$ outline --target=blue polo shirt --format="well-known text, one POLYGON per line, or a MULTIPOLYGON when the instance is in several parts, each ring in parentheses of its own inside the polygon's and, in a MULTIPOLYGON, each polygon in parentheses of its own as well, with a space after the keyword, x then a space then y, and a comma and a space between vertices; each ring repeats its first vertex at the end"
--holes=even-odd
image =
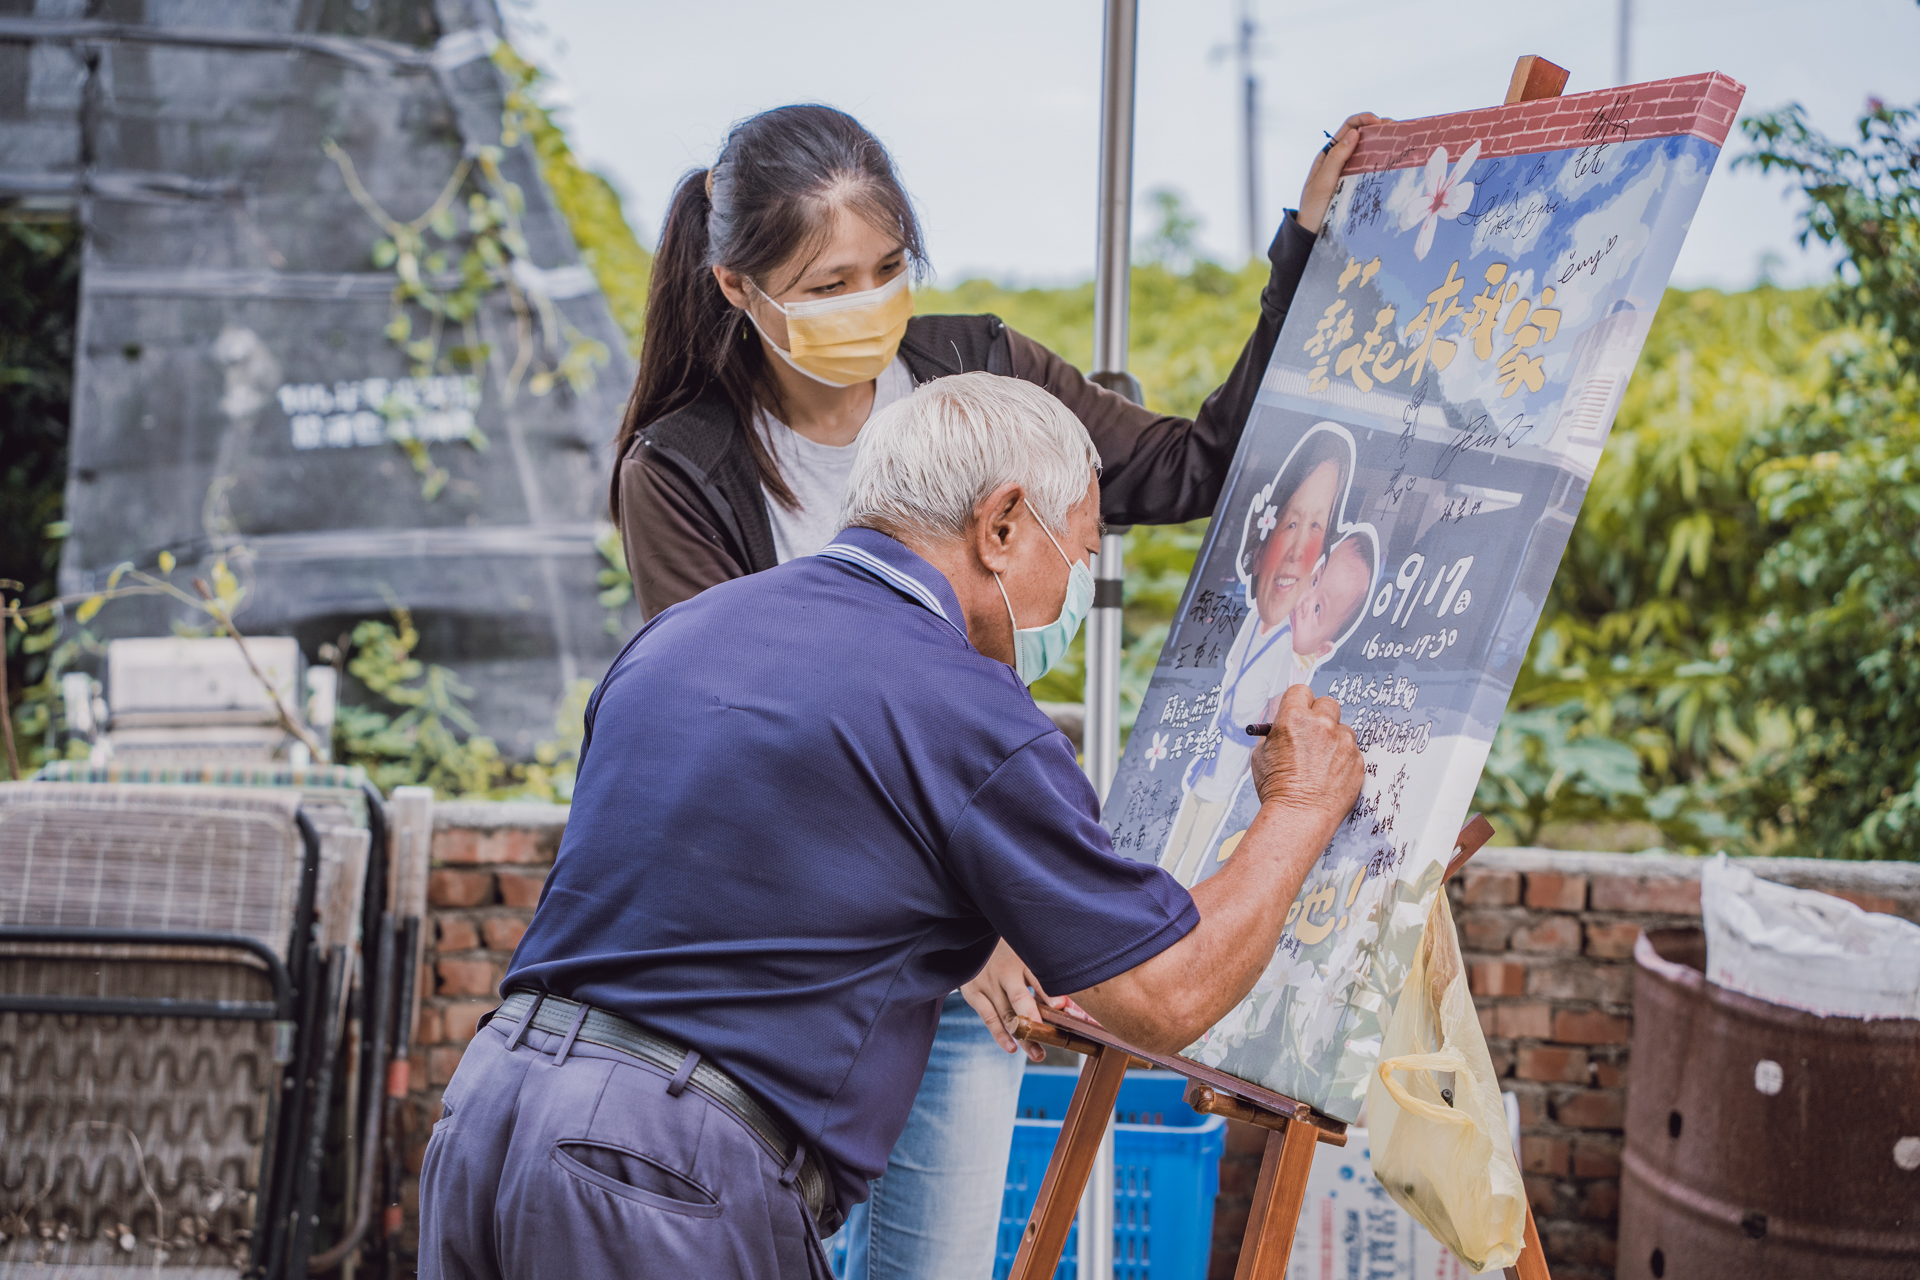
POLYGON ((717 586, 656 616, 628 645, 591 699, 572 809, 554 868, 503 985, 581 999, 693 1047, 753 1091, 826 1163, 842 1211, 865 1199, 903 1128, 927 1062, 943 998, 976 973, 1004 936, 1051 994, 1076 993, 1131 969, 1185 936, 1200 920, 1189 894, 1161 869, 1116 856, 1074 752, 1008 667, 968 643, 959 603, 943 574, 896 540, 868 529, 848 529, 822 553, 717 586))

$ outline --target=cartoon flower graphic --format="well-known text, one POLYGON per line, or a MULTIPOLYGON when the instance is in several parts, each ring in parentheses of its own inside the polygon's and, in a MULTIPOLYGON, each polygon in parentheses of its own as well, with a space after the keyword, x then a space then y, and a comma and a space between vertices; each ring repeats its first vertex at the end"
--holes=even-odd
POLYGON ((1168 754, 1167 741, 1170 734, 1162 733, 1154 733, 1151 746, 1145 754, 1150 772, 1162 760, 1167 758, 1168 754))
POLYGON ((1262 542, 1277 525, 1277 507, 1267 506, 1259 518, 1257 525, 1262 542))
POLYGON ((1448 154, 1444 146, 1437 147, 1429 159, 1419 180, 1405 198, 1399 212, 1398 231, 1405 232, 1419 223, 1420 229, 1414 248, 1416 258, 1423 260, 1430 249, 1439 219, 1455 219, 1469 207, 1476 185, 1464 178, 1479 157, 1481 144, 1475 140, 1449 172, 1448 154))

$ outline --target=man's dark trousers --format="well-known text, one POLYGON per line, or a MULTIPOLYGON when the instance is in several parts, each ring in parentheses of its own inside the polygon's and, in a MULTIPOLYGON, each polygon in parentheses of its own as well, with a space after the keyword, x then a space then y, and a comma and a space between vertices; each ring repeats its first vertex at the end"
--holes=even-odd
POLYGON ((671 1093, 672 1074, 624 1053, 575 1040, 556 1067, 564 1036, 528 1028, 518 1046, 508 1048, 521 1027, 496 1020, 476 1034, 445 1094, 446 1115, 434 1126, 421 1173, 420 1280, 522 1280, 564 1276, 587 1280, 693 1276, 750 1280, 828 1280, 830 1274, 803 1200, 775 1158, 734 1115, 691 1087, 671 1093))

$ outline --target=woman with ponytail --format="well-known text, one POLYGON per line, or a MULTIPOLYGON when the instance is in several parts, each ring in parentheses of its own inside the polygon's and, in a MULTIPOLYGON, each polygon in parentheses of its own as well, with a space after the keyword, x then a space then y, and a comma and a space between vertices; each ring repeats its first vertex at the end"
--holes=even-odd
MULTIPOLYGON (((917 218, 885 148, 850 116, 820 105, 773 109, 735 125, 712 168, 687 174, 674 194, 654 262, 638 376, 619 435, 610 499, 644 616, 649 617, 711 586, 817 551, 833 538, 862 427, 872 414, 930 379, 980 369, 1044 386, 1082 421, 1101 456, 1101 516, 1112 525, 1179 523, 1211 513, 1343 165, 1372 114, 1354 115, 1312 163, 1297 213, 1287 213, 1267 254, 1273 269, 1254 328, 1235 368, 1192 420, 1155 413, 1089 381, 1060 357, 991 316, 914 316, 908 279, 926 260, 917 218)), ((1023 1062, 994 1009, 1032 1003, 1030 975, 1003 945, 985 971, 947 1001, 913 1114, 867 1204, 847 1207, 848 1280, 975 1280, 990 1273, 1023 1062)))

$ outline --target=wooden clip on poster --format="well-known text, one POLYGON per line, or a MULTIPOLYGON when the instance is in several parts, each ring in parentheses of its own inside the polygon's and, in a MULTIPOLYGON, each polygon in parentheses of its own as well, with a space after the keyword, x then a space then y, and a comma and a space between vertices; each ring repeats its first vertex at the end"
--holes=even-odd
MULTIPOLYGON (((1257 725, 1293 683, 1338 698, 1365 754, 1361 800, 1308 875, 1269 967, 1243 1002, 1180 1057, 1176 1069, 1283 1118, 1304 1103, 1318 1125, 1357 1118, 1424 924, 1450 865, 1477 845, 1460 826, 1639 351, 1744 90, 1725 75, 1708 74, 1561 97, 1566 72, 1543 59, 1521 59, 1503 106, 1368 127, 1351 157, 1288 315, 1110 793, 1103 817, 1122 855, 1159 864, 1190 887, 1229 861, 1258 807, 1247 771, 1257 725)), ((1294 1141, 1261 1180, 1275 1217, 1240 1274, 1282 1276, 1292 1232, 1283 1190, 1301 1185, 1313 1143, 1294 1141)), ((1015 1274, 1049 1275, 1058 1251, 1042 1231, 1015 1274)), ((1093 1098, 1083 1128, 1096 1139, 1113 1097, 1093 1098)), ((1531 1221, 1521 1272, 1546 1274, 1531 1221)), ((1053 1192, 1076 1200, 1086 1172, 1075 1163, 1053 1192)), ((1118 1090, 1119 1057, 1101 1056, 1098 1085, 1118 1090)), ((1092 1160, 1063 1135, 1055 1165, 1092 1160)))

